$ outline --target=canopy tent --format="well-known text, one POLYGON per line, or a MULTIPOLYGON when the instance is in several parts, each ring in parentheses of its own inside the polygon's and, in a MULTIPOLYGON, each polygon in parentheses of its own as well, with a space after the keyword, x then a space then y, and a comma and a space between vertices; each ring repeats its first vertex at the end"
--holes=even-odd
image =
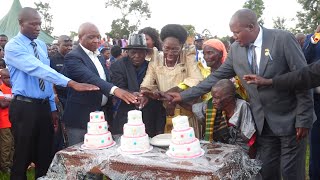
MULTIPOLYGON (((9 11, 0 21, 0 34, 4 34, 8 36, 9 40, 10 39, 15 36, 16 36, 19 31, 18 15, 22 8, 21 4, 19 0, 14 0, 12 5, 9 11)), ((52 37, 42 30, 41 30, 39 35, 38 38, 46 43, 53 43, 51 42, 55 39, 52 37)))

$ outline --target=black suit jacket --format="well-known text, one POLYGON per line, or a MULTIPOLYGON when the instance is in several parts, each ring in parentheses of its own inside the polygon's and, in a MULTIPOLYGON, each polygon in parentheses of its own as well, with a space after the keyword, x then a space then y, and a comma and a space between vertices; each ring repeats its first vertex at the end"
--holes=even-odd
MULTIPOLYGON (((129 91, 130 92, 140 92, 140 87, 141 81, 139 84, 137 77, 136 69, 131 62, 128 57, 125 57, 112 64, 110 68, 111 72, 111 78, 112 82, 118 87, 129 91)), ((142 109, 143 121, 146 127, 146 133, 151 137, 162 131, 164 125, 162 125, 165 120, 165 111, 163 107, 161 102, 152 100, 150 100, 148 104, 142 109)), ((112 128, 114 134, 123 134, 123 126, 127 121, 127 115, 128 111, 136 109, 134 105, 131 104, 129 105, 122 101, 121 101, 114 120, 112 128)), ((147 67, 142 69, 142 75, 140 76, 144 77, 146 73, 147 67)))
POLYGON ((101 103, 103 94, 108 97, 111 89, 114 85, 108 82, 110 78, 105 65, 105 61, 102 57, 98 57, 104 70, 106 74, 107 82, 101 79, 97 70, 94 64, 88 55, 87 55, 80 45, 69 53, 65 56, 64 74, 68 77, 75 81, 82 83, 87 83, 95 85, 101 89, 98 91, 78 92, 72 89, 69 90, 68 93, 67 101, 63 117, 63 119, 67 127, 87 129, 87 123, 89 120, 89 114, 94 111, 101 110, 101 103))
POLYGON ((273 80, 273 84, 274 88, 281 90, 289 90, 287 89, 294 90, 303 90, 313 88, 319 86, 320 86, 320 61, 316 61, 308 66, 302 68, 302 69, 288 73, 278 76, 274 77, 273 80))

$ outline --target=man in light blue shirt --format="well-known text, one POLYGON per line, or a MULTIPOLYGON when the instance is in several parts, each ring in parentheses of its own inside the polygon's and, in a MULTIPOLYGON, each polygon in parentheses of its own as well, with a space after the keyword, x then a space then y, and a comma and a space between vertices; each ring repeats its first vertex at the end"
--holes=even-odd
POLYGON ((56 106, 54 101, 53 84, 65 87, 67 86, 79 91, 86 91, 99 90, 99 88, 93 85, 82 83, 78 83, 58 73, 49 66, 49 60, 47 50, 45 43, 37 39, 40 32, 41 18, 35 9, 27 7, 21 10, 19 17, 20 33, 8 42, 5 48, 5 60, 10 72, 12 87, 12 91, 14 97, 10 106, 10 110, 9 114, 15 141, 15 148, 13 165, 10 178, 15 180, 26 179, 26 171, 29 164, 34 161, 36 168, 36 178, 45 175, 52 159, 53 134, 57 127, 57 117, 56 106))

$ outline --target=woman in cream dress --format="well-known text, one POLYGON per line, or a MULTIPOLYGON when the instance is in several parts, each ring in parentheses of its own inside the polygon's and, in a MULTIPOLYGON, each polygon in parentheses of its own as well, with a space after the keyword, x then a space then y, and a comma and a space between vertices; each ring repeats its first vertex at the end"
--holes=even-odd
MULTIPOLYGON (((141 89, 142 93, 152 98, 159 98, 159 92, 180 92, 190 87, 197 85, 203 78, 195 60, 195 50, 194 46, 188 47, 183 46, 187 38, 187 32, 181 25, 173 24, 168 24, 161 29, 160 37, 163 43, 163 53, 159 53, 155 52, 154 59, 149 64, 146 75, 141 85, 141 89)), ((180 115, 185 115, 189 117, 190 125, 194 128, 197 138, 199 135, 199 126, 193 115, 190 105, 182 104, 169 104, 165 102, 164 105, 167 111, 167 115, 172 115, 176 108, 180 110, 180 115)))

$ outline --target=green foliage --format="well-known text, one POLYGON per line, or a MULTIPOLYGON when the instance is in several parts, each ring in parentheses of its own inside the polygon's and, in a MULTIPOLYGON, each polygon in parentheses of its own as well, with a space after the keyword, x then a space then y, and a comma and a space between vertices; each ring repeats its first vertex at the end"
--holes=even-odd
POLYGON ((186 30, 188 32, 188 36, 192 36, 191 37, 195 36, 196 33, 195 28, 193 25, 182 25, 186 30))
POLYGON ((78 33, 74 31, 70 31, 70 33, 69 37, 72 39, 74 39, 74 37, 78 36, 78 33))
POLYGON ((263 14, 263 12, 265 8, 263 0, 248 0, 244 3, 243 8, 247 8, 252 10, 256 13, 258 20, 259 24, 262 25, 264 24, 264 22, 262 18, 261 18, 263 14))
POLYGON ((288 28, 286 26, 286 21, 287 19, 283 17, 279 17, 279 16, 275 18, 273 18, 273 28, 278 29, 284 30, 288 30, 288 28))
POLYGON ((138 30, 139 27, 142 19, 146 20, 151 17, 151 11, 150 11, 148 2, 147 2, 143 0, 130 0, 132 1, 124 0, 109 0, 105 3, 106 8, 113 7, 120 10, 121 14, 121 18, 116 19, 112 21, 111 28, 111 30, 108 34, 112 37, 118 37, 120 38, 124 36, 122 35, 127 35, 127 36, 131 33, 138 30), (130 19, 131 21, 128 20, 130 19))
POLYGON ((40 2, 38 3, 34 2, 36 9, 39 13, 43 20, 42 25, 42 27, 41 27, 47 34, 51 35, 52 32, 54 28, 53 28, 51 24, 52 22, 53 17, 49 12, 49 11, 51 8, 49 4, 50 3, 44 3, 40 2))
POLYGON ((320 1, 318 0, 297 0, 302 6, 303 10, 298 12, 297 11, 298 24, 296 25, 297 29, 305 33, 305 34, 312 33, 316 30, 317 27, 320 23, 320 1))

